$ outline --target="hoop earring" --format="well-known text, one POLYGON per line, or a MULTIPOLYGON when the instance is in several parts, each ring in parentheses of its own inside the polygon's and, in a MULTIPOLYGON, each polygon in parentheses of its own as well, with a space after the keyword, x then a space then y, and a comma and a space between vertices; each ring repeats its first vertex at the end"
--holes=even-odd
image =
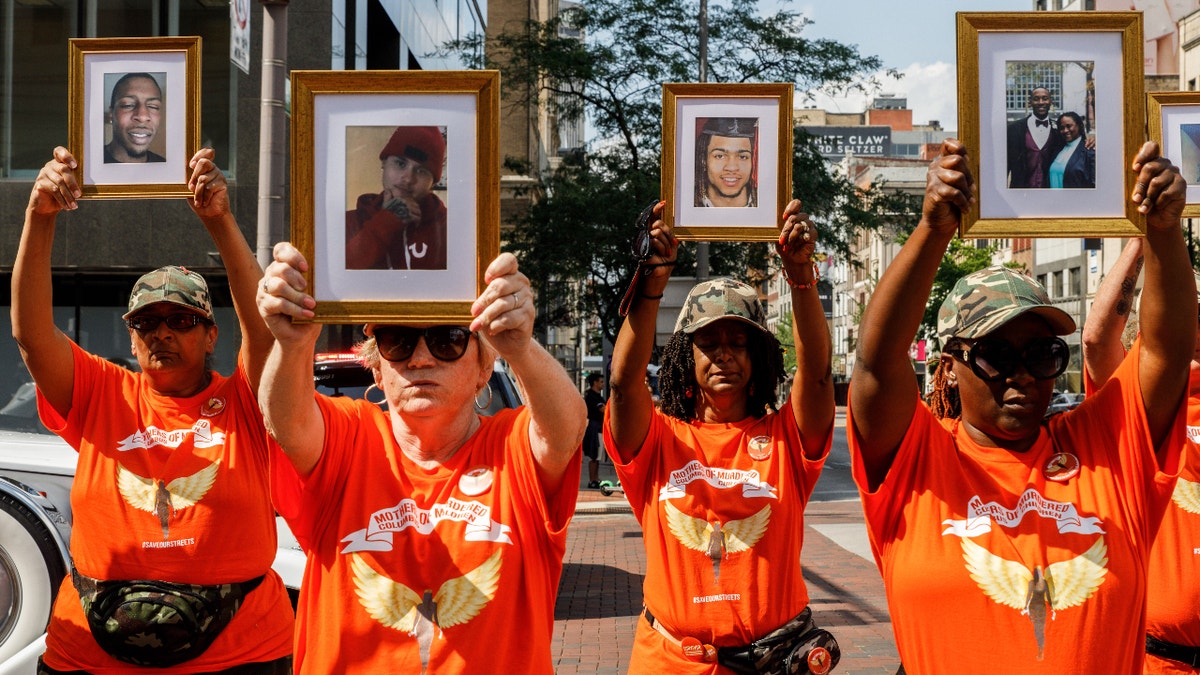
POLYGON ((364 391, 363 398, 371 403, 381 407, 386 407, 386 393, 376 384, 373 383, 364 391), (381 400, 375 401, 370 399, 371 390, 379 391, 382 396, 381 400))
POLYGON ((474 403, 475 409, 481 412, 488 409, 492 403, 494 394, 489 382, 485 384, 485 388, 478 391, 475 396, 474 403), (487 395, 486 402, 481 404, 479 401, 479 394, 486 391, 487 395))

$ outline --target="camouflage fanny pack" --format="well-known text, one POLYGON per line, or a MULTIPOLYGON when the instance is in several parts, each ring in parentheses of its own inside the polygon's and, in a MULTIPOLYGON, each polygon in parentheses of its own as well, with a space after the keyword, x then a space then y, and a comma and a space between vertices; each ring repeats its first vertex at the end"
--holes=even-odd
POLYGON ((89 578, 72 569, 72 580, 79 594, 93 637, 104 651, 120 661, 146 667, 168 667, 197 657, 206 650, 229 623, 247 595, 263 581, 264 575, 245 582, 214 585, 181 584, 155 580, 105 581, 89 578))
POLYGON ((824 675, 832 670, 840 660, 840 648, 834 636, 828 631, 817 627, 811 619, 811 609, 806 607, 801 613, 779 628, 746 646, 717 648, 717 659, 719 664, 742 675, 824 675))

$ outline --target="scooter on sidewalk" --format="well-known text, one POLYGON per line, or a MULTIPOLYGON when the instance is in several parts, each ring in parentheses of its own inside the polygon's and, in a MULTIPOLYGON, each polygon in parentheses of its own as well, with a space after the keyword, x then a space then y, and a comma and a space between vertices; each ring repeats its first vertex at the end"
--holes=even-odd
POLYGON ((599 489, 604 496, 612 496, 613 494, 618 492, 624 495, 624 491, 619 481, 615 482, 607 480, 604 480, 599 482, 599 489))

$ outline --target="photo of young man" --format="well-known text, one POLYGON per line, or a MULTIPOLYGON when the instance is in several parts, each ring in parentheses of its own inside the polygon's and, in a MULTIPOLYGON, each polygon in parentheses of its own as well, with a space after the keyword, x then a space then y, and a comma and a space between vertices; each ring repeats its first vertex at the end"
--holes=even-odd
POLYGON ((696 141, 695 199, 694 207, 735 207, 752 208, 757 205, 756 165, 757 155, 757 118, 708 118, 702 122, 696 141))
POLYGON ((113 86, 106 118, 111 127, 111 139, 104 147, 104 163, 129 163, 166 162, 165 157, 151 150, 164 121, 165 99, 162 88, 154 74, 142 72, 133 72, 122 75, 113 86))

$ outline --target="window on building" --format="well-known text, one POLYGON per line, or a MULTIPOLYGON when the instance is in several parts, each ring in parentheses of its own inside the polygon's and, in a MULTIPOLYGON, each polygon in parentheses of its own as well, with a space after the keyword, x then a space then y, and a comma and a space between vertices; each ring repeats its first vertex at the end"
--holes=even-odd
POLYGON ((197 35, 202 37, 201 142, 214 148, 221 167, 234 167, 236 98, 236 67, 229 62, 229 5, 208 0, 21 0, 3 3, 6 11, 0 15, 0 34, 7 36, 0 44, 0 178, 33 178, 45 163, 54 147, 63 143, 68 134, 68 40, 73 37, 138 37, 197 35))
MULTIPOLYGON (((1047 288, 1047 278, 1048 277, 1044 274, 1040 275, 1037 275, 1036 280, 1043 288, 1047 288)), ((1047 294, 1050 291, 1047 289, 1047 294)))
POLYGON ((1061 297, 1063 294, 1063 270, 1052 272, 1051 281, 1051 285, 1048 291, 1051 298, 1061 297))
MULTIPOLYGON (((1063 62, 1037 61, 1011 61, 1006 63, 1006 105, 1009 121, 1028 114, 1030 92, 1036 87, 1046 87, 1054 96, 1063 91, 1062 80, 1063 62)), ((1052 107, 1061 110, 1061 101, 1055 100, 1052 107)))
POLYGON ((1069 271, 1069 290, 1068 295, 1073 296, 1078 296, 1082 294, 1082 269, 1079 267, 1072 267, 1069 271))

